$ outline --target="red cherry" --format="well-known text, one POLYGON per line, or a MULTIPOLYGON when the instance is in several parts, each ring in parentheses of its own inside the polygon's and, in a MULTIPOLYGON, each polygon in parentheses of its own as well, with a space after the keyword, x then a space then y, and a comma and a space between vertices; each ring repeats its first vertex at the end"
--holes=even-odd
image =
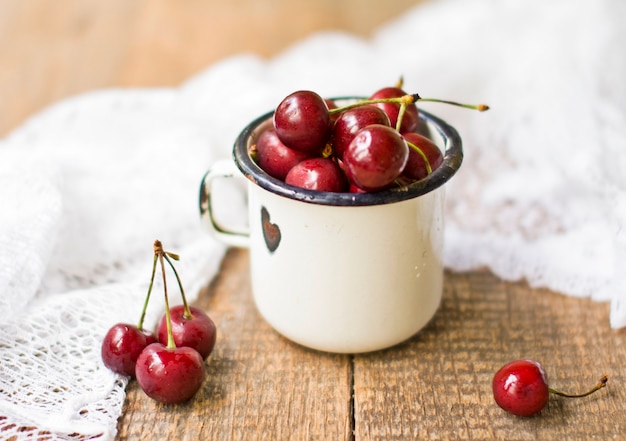
MULTIPOLYGON (((420 149, 428 161, 431 172, 438 168, 443 161, 443 155, 441 151, 432 140, 422 135, 415 132, 402 133, 405 140, 420 149)), ((427 165, 423 156, 412 147, 409 147, 409 155, 406 166, 403 170, 402 175, 412 180, 416 181, 424 178, 429 174, 427 165)))
POLYGON ((579 394, 569 394, 553 389, 548 386, 547 374, 541 364, 533 360, 523 359, 525 360, 516 360, 506 364, 496 372, 492 382, 493 395, 496 402, 501 408, 510 413, 519 416, 531 416, 537 414, 544 408, 548 401, 550 393, 569 398, 579 398, 587 396, 606 386, 609 376, 603 375, 594 387, 586 392, 579 394))
POLYGON ((293 149, 312 153, 319 152, 325 147, 330 135, 331 121, 328 107, 324 99, 314 92, 305 90, 295 92, 287 96, 277 107, 273 116, 273 124, 279 139, 287 146, 293 149))
POLYGON ((414 132, 419 122, 417 101, 439 102, 482 111, 489 109, 486 105, 471 105, 432 98, 423 98, 416 94, 408 94, 403 90, 401 81, 394 87, 386 87, 378 90, 367 99, 340 106, 334 100, 324 99, 316 93, 308 90, 300 90, 292 93, 283 99, 275 109, 272 119, 276 140, 269 141, 271 132, 261 134, 254 151, 250 153, 262 169, 272 176, 295 186, 318 191, 340 192, 377 191, 395 186, 404 186, 422 178, 424 167, 428 174, 439 165, 443 158, 415 149, 420 158, 409 151, 407 143, 399 133, 414 132), (317 173, 321 168, 320 162, 328 157, 336 164, 340 163, 345 176, 341 179, 330 178, 331 173, 317 173), (369 127, 386 126, 389 130, 387 134, 381 134, 378 128, 368 132, 369 127), (283 158, 276 147, 279 143, 282 148, 293 150, 283 158), (355 143, 360 134, 374 138, 355 143), (402 174, 410 155, 411 163, 406 174, 402 174), (343 180, 349 183, 336 187, 337 182, 343 180), (335 189, 325 186, 334 180, 335 189), (303 153, 305 157, 294 155, 293 151, 303 153), (344 157, 347 150, 352 150, 348 158, 344 157), (421 161, 428 166, 417 165, 421 161), (262 151, 267 146, 269 151, 262 151))
POLYGON ((332 159, 317 157, 304 160, 299 163, 290 170, 285 179, 285 183, 295 186, 311 190, 330 192, 342 192, 346 190, 347 186, 347 182, 342 170, 332 159))
POLYGON ((509 363, 502 367, 494 376, 492 385, 494 398, 497 404, 503 409, 515 415, 522 416, 531 416, 541 411, 548 401, 549 395, 549 390, 547 376, 544 369, 538 362, 531 360, 517 360, 509 363))
POLYGON ((153 343, 144 349, 137 360, 135 373, 138 382, 143 391, 150 397, 160 402, 171 404, 179 403, 189 400, 199 389, 204 379, 204 364, 202 356, 195 349, 188 347, 169 348, 160 343, 153 343))
POLYGON ((344 153, 343 160, 344 169, 349 180, 357 186, 367 191, 375 191, 388 187, 400 174, 404 168, 408 158, 408 145, 402 136, 394 129, 385 125, 373 124, 359 131, 344 153))
POLYGON ((270 129, 263 132, 259 137, 256 144, 256 159, 258 166, 271 176, 280 180, 284 180, 290 169, 303 160, 311 156, 310 153, 296 150, 288 147, 280 141, 274 129, 270 129))
POLYGON ((135 367, 136 361, 143 349, 150 344, 156 342, 154 335, 148 331, 140 330, 137 326, 123 323, 118 323, 109 329, 102 342, 101 349, 101 356, 104 363, 111 370, 119 374, 126 375, 131 377, 135 375, 135 367))
MULTIPOLYGON (((191 317, 186 316, 184 305, 178 305, 170 308, 172 328, 172 333, 176 347, 184 346, 194 348, 199 352, 203 359, 210 355, 215 345, 217 333, 216 326, 210 317, 202 310, 196 307, 190 306, 191 317)), ((158 324, 157 331, 158 341, 165 345, 168 345, 168 336, 166 315, 163 315, 158 324)))
POLYGON ((362 106, 353 108, 346 110, 338 115, 332 130, 331 141, 334 154, 339 158, 342 158, 344 152, 359 131, 369 125, 374 124, 380 124, 390 126, 390 121, 386 113, 381 109, 373 105, 364 105, 362 106))
MULTIPOLYGON (((418 109, 415 103, 414 103, 407 106, 399 130, 401 133, 415 131, 419 122, 418 109)), ((398 98, 408 94, 400 87, 385 87, 375 92, 370 98, 374 100, 379 99, 398 98)), ((396 127, 401 105, 397 103, 376 103, 374 105, 382 109, 389 117, 391 126, 395 128, 396 127)))

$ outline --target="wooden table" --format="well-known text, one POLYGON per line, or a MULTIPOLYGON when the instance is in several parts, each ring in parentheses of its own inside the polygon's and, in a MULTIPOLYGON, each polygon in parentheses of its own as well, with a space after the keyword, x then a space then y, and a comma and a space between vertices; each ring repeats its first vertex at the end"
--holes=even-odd
MULTIPOLYGON (((544 440, 626 439, 626 393, 623 386, 626 366, 626 331, 608 329, 608 305, 528 287, 525 283, 504 282, 485 271, 460 274, 446 272, 443 305, 431 323, 410 341, 389 350, 363 355, 333 355, 304 349, 279 336, 259 317, 251 299, 247 251, 230 249, 215 280, 201 293, 196 303, 211 315, 219 327, 219 342, 207 363, 205 384, 192 401, 180 406, 165 406, 148 399, 133 381, 129 386, 117 440, 411 440, 415 439, 544 440), (493 401, 490 384, 494 372, 508 360, 527 356, 544 362, 554 387, 577 392, 592 386, 603 372, 610 376, 608 388, 583 400, 551 399, 547 408, 536 418, 517 418, 504 413, 493 401)), ((0 135, 4 135, 31 114, 57 99, 90 89, 113 86, 172 86, 226 55, 249 49, 270 56, 313 30, 337 26, 366 36, 370 28, 410 7, 413 1, 370 2, 319 0, 308 14, 295 14, 301 3, 278 0, 271 3, 251 0, 233 2, 124 0, 89 1, 0 0, 0 135), (254 35, 240 32, 241 28, 255 29, 254 35)))
POLYGON ((200 296, 197 304, 208 312, 219 325, 219 343, 207 364, 207 379, 198 396, 183 406, 164 406, 147 398, 134 381, 129 387, 123 415, 119 423, 119 440, 142 440, 148 434, 158 434, 159 439, 195 440, 199 439, 338 440, 401 440, 452 439, 505 440, 626 439, 625 394, 621 387, 626 359, 625 333, 607 329, 607 306, 540 290, 533 290, 523 283, 505 283, 486 272, 463 274, 446 273, 443 305, 429 326, 411 340, 393 349, 365 355, 332 355, 304 349, 279 336, 261 319, 251 300, 247 251, 231 250, 224 260, 219 276, 200 296), (610 374, 609 387, 583 400, 553 399, 538 418, 517 418, 504 413, 493 401, 490 385, 493 374, 504 362, 521 357, 530 357, 543 361, 555 387, 576 391, 591 387, 603 372, 610 374))

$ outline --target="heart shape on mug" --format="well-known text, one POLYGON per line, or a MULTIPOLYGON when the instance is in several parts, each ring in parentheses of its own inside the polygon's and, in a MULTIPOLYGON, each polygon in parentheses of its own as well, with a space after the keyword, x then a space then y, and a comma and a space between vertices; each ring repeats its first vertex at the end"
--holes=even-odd
POLYGON ((281 240, 281 232, 279 227, 275 224, 270 221, 270 215, 266 207, 262 206, 261 209, 261 218, 263 234, 268 250, 273 253, 277 249, 279 244, 281 240))

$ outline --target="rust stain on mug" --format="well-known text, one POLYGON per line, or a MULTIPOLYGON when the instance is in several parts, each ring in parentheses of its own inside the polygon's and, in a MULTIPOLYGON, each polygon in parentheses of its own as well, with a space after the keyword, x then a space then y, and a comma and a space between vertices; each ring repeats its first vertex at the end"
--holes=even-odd
POLYGON ((261 218, 263 234, 265 242, 269 251, 272 253, 277 249, 281 240, 281 232, 279 226, 271 222, 269 213, 264 205, 261 209, 261 218))

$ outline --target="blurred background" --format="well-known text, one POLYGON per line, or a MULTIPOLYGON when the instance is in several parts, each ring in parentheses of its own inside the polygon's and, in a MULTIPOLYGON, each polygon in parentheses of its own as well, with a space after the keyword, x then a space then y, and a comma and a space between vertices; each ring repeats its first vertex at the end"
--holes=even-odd
POLYGON ((30 116, 54 101, 89 90, 111 87, 146 87, 175 86, 215 62, 234 54, 250 52, 266 57, 271 57, 314 32, 324 30, 344 30, 366 38, 378 26, 400 15, 417 4, 431 0, 259 0, 0 0, 0 138, 4 136, 30 116))

